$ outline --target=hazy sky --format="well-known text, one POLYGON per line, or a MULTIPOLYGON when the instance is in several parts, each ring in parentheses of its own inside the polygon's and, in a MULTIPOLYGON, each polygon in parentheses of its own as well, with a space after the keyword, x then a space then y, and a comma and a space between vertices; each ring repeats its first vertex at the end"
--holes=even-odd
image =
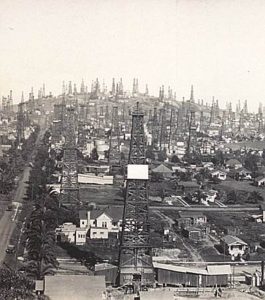
POLYGON ((104 79, 110 88, 112 77, 123 78, 125 88, 132 88, 132 78, 138 77, 141 89, 148 82, 150 91, 157 94, 160 85, 171 86, 176 90, 178 100, 184 96, 188 99, 190 92, 190 84, 194 85, 195 97, 210 102, 213 95, 222 104, 230 100, 234 103, 248 99, 250 108, 256 109, 259 102, 265 101, 265 0, 258 0, 200 0, 50 0, 0 0, 0 95, 6 95, 11 88, 14 92, 15 100, 19 101, 22 89, 27 95, 33 85, 36 95, 38 88, 45 82, 47 91, 51 90, 55 94, 61 93, 62 80, 76 82, 79 88, 82 77, 90 87, 91 80, 97 77, 104 79))

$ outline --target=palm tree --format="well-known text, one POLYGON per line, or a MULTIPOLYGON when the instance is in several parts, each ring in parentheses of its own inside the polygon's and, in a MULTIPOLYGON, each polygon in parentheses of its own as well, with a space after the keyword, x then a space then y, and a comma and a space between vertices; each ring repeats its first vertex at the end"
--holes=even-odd
POLYGON ((56 210, 58 206, 56 200, 52 194, 50 189, 42 188, 44 189, 40 189, 42 195, 35 202, 35 208, 32 212, 29 221, 29 228, 27 232, 27 241, 28 259, 29 261, 26 266, 26 270, 29 275, 37 279, 43 279, 45 275, 53 273, 52 268, 58 267, 58 263, 56 259, 55 248, 55 230, 57 223, 57 215, 56 210))
POLYGON ((36 261, 32 260, 27 263, 25 267, 27 275, 28 276, 31 278, 34 278, 38 280, 43 280, 45 276, 49 275, 53 275, 55 274, 54 270, 54 266, 51 264, 44 264, 46 263, 42 260, 40 261, 36 261))

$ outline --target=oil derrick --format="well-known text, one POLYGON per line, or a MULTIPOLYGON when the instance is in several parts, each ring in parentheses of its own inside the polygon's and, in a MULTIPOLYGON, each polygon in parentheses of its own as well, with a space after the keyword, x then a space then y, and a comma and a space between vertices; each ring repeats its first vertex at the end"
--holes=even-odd
POLYGON ((243 114, 243 110, 240 111, 239 119, 238 130, 238 134, 241 134, 241 131, 243 127, 243 121, 244 117, 243 114))
POLYGON ((105 123, 108 124, 109 124, 109 107, 110 106, 106 105, 105 112, 105 123))
POLYGON ((258 117, 257 115, 258 119, 258 132, 260 135, 263 131, 263 114, 261 102, 258 109, 258 117))
POLYGON ((104 109, 103 106, 100 106, 99 109, 99 119, 98 117, 99 124, 99 128, 101 129, 105 121, 104 113, 104 109))
POLYGON ((159 122, 160 126, 159 141, 159 150, 162 151, 164 147, 163 146, 165 145, 166 133, 165 122, 166 124, 166 118, 165 107, 161 109, 160 108, 159 122))
POLYGON ((124 124, 126 120, 124 119, 126 119, 125 115, 126 113, 126 109, 125 100, 123 101, 122 110, 122 121, 124 124))
POLYGON ((188 139, 186 152, 187 154, 191 153, 191 143, 192 145, 193 151, 196 147, 196 132, 195 115, 195 111, 190 111, 189 122, 188 135, 188 139))
POLYGON ((17 129, 16 127, 17 135, 17 145, 20 145, 21 142, 24 138, 25 121, 24 110, 24 97, 22 92, 21 102, 18 105, 17 122, 17 129))
POLYGON ((171 151, 172 135, 172 134, 174 131, 173 121, 175 117, 175 110, 172 108, 171 107, 170 118, 169 128, 168 143, 168 149, 170 153, 171 151))
POLYGON ((13 111, 13 92, 14 91, 10 90, 10 94, 8 98, 8 111, 11 112, 13 111))
POLYGON ((68 205, 79 204, 79 189, 78 180, 77 159, 76 136, 75 131, 76 123, 75 108, 72 106, 67 107, 67 108, 64 132, 65 139, 65 143, 63 151, 63 166, 61 183, 60 194, 60 201, 62 205, 68 205))
MULTIPOLYGON (((180 121, 181 111, 179 108, 177 112, 175 110, 175 116, 176 120, 175 121, 173 134, 174 138, 175 141, 179 133, 180 125, 180 121)), ((173 138, 172 139, 173 141, 173 138)))
POLYGON ((225 127, 226 115, 226 111, 224 110, 222 114, 221 125, 219 136, 219 140, 221 141, 224 133, 225 131, 225 127))
POLYGON ((150 109, 148 113, 148 120, 147 125, 149 133, 150 132, 152 131, 152 122, 153 118, 152 114, 152 110, 150 109))
POLYGON ((213 98, 210 112, 210 117, 208 127, 207 129, 208 131, 214 121, 214 104, 215 106, 214 100, 214 96, 213 98))
POLYGON ((115 96, 116 94, 116 89, 115 80, 113 77, 112 86, 112 91, 111 92, 112 96, 115 96))
POLYGON ((193 84, 191 87, 191 91, 190 100, 188 100, 192 103, 196 102, 194 100, 194 95, 193 84))
POLYGON ((62 139, 61 138, 63 132, 63 128, 65 112, 65 101, 63 100, 61 104, 55 104, 54 107, 54 114, 52 130, 52 138, 54 142, 58 142, 62 139))
POLYGON ((113 167, 114 166, 120 166, 121 162, 120 143, 120 131, 119 124, 118 107, 116 106, 114 106, 112 112, 112 122, 111 133, 109 143, 109 149, 108 164, 113 167))
POLYGON ((131 139, 127 173, 126 192, 123 215, 122 230, 120 238, 119 258, 118 279, 119 285, 124 286, 128 285, 134 287, 134 293, 146 286, 151 286, 154 282, 154 274, 152 260, 152 251, 150 243, 149 205, 148 200, 148 165, 146 164, 144 126, 144 114, 140 111, 137 102, 137 108, 132 114, 132 124, 131 139))
POLYGON ((80 148, 84 148, 85 147, 86 139, 85 125, 86 121, 86 105, 84 104, 80 104, 79 106, 78 123, 78 145, 80 148))
POLYGON ((200 124, 200 132, 204 132, 204 115, 203 110, 201 110, 200 115, 200 122, 199 120, 200 124))
POLYGON ((248 113, 248 104, 247 100, 245 100, 244 105, 243 111, 246 116, 248 113))
POLYGON ((154 111, 154 112, 152 120, 152 144, 153 148, 157 149, 158 148, 159 136, 159 125, 157 113, 157 109, 155 106, 154 111))
POLYGON ((179 108, 178 115, 178 125, 177 132, 178 134, 182 134, 185 129, 186 122, 185 124, 186 119, 184 119, 185 115, 185 101, 184 96, 183 98, 180 109, 179 108))

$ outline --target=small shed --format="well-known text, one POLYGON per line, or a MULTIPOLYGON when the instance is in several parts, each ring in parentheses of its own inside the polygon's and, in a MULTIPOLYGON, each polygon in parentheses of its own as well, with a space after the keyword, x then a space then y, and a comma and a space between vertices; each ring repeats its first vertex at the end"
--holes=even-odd
POLYGON ((118 268, 117 266, 107 263, 98 263, 100 264, 96 264, 95 267, 94 275, 104 275, 105 277, 106 286, 107 285, 115 285, 116 283, 118 268))
POLYGON ((189 238, 189 239, 194 241, 198 241, 202 239, 203 239, 204 236, 201 228, 193 227, 187 227, 182 230, 183 236, 189 238))

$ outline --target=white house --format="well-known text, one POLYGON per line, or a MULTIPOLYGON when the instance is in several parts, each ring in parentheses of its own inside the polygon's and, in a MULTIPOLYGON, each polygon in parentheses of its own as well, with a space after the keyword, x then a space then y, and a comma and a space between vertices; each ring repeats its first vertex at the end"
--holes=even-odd
POLYGON ((203 168, 207 169, 211 171, 215 170, 214 169, 214 164, 211 162, 202 162, 203 168))
POLYGON ((85 228, 76 228, 75 237, 75 241, 76 245, 84 245, 86 243, 87 229, 85 228))
POLYGON ((220 242, 221 245, 224 252, 230 255, 232 260, 235 260, 235 258, 240 257, 240 258, 245 254, 248 247, 247 243, 246 243, 238 237, 230 235, 227 235, 221 239, 220 242))
POLYGON ((226 172, 225 172, 221 170, 216 170, 211 172, 211 177, 214 178, 218 178, 218 179, 223 181, 226 180, 226 176, 227 176, 226 172))
POLYGON ((122 212, 122 207, 110 207, 103 210, 97 209, 90 211, 79 211, 80 224, 80 228, 85 228, 89 231, 89 235, 90 239, 106 239, 109 237, 109 233, 113 233, 118 234, 121 228, 122 212))
POLYGON ((70 243, 75 243, 75 239, 76 227, 77 226, 72 223, 68 222, 61 225, 57 228, 56 227, 55 233, 56 231, 57 240, 62 240, 64 239, 70 243))
POLYGON ((218 191, 214 190, 210 190, 205 193, 206 197, 206 199, 204 199, 208 202, 210 202, 214 203, 218 193, 218 191))
POLYGON ((254 184, 261 187, 264 186, 265 186, 265 176, 260 176, 254 179, 254 184))

